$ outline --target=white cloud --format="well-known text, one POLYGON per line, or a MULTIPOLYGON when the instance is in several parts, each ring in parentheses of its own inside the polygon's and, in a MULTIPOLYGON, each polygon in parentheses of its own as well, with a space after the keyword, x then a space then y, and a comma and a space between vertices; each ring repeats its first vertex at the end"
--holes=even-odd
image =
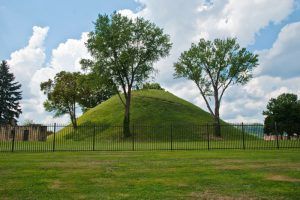
POLYGON ((294 78, 288 79, 284 79, 277 77, 265 76, 261 76, 253 79, 245 86, 241 87, 233 87, 229 89, 227 94, 224 98, 221 109, 221 115, 229 121, 240 121, 241 117, 248 121, 262 122, 263 118, 262 111, 266 109, 267 102, 272 98, 276 97, 283 93, 288 93, 286 92, 294 93, 300 95, 300 76, 294 78))
POLYGON ((217 21, 216 26, 209 26, 214 27, 220 31, 225 32, 229 36, 233 36, 238 37, 242 45, 254 44, 255 39, 255 35, 258 34, 261 29, 264 28, 271 23, 278 23, 285 19, 293 10, 294 4, 293 0, 277 1, 275 4, 273 0, 255 0, 249 1, 233 0, 229 0, 225 7, 222 11, 222 18, 215 20, 217 21))
POLYGON ((47 35, 49 28, 45 26, 45 28, 34 26, 33 29, 33 34, 29 40, 28 45, 25 47, 12 53, 10 60, 7 61, 10 66, 12 71, 15 75, 17 80, 22 84, 22 88, 24 91, 25 98, 26 96, 27 98, 29 89, 28 84, 36 70, 40 69, 44 64, 46 56, 44 50, 44 41, 47 35))
POLYGON ((83 33, 80 40, 73 39, 69 39, 64 43, 59 44, 59 45, 56 49, 52 50, 52 59, 50 65, 52 67, 59 71, 63 70, 70 71, 80 71, 81 69, 79 62, 81 57, 88 57, 88 53, 86 48, 84 44, 86 41, 88 37, 88 33, 83 33))
POLYGON ((276 41, 273 44, 272 48, 256 52, 260 55, 261 66, 259 67, 260 74, 267 74, 271 76, 278 76, 283 78, 287 78, 296 77, 300 75, 300 66, 299 62, 300 54, 300 41, 299 37, 300 33, 300 22, 296 22, 287 25, 281 30, 276 41))
POLYGON ((21 105, 23 112, 20 119, 21 122, 27 119, 31 119, 37 122, 44 123, 59 122, 61 123, 69 121, 68 116, 64 116, 53 120, 51 113, 47 113, 44 109, 43 104, 46 98, 40 90, 40 83, 53 78, 55 74, 63 70, 68 71, 80 71, 80 66, 79 62, 81 58, 85 58, 89 57, 88 53, 84 44, 87 39, 87 33, 83 33, 80 39, 69 39, 65 42, 59 44, 57 48, 52 50, 52 55, 49 63, 45 63, 46 55, 44 45, 44 41, 47 35, 49 28, 47 27, 44 28, 35 26, 33 29, 33 34, 30 39, 27 46, 19 50, 12 53, 9 61, 8 62, 12 71, 15 75, 17 80, 22 84, 23 98, 21 105))

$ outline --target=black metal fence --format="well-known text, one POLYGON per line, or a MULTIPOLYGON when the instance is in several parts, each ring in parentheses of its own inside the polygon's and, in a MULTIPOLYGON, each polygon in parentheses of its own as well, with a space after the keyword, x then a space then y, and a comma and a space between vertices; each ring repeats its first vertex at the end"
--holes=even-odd
POLYGON ((11 126, 0 126, 0 152, 28 151, 32 152, 61 151, 129 151, 152 150, 184 150, 239 149, 270 149, 293 148, 300 148, 300 132, 291 133, 287 133, 283 131, 280 132, 276 130, 272 133, 264 133, 264 126, 260 124, 226 124, 220 125, 220 135, 215 134, 216 125, 212 124, 206 124, 192 125, 173 123, 175 124, 155 125, 145 125, 135 124, 130 127, 131 137, 124 137, 122 126, 102 125, 86 125, 80 126, 75 129, 71 126, 57 125, 59 124, 47 125, 11 126))

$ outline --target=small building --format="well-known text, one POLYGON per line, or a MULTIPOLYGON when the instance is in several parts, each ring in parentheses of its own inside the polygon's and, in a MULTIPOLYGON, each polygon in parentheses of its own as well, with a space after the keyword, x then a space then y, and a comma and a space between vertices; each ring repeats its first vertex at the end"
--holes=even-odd
POLYGON ((288 140, 288 137, 287 136, 277 135, 279 136, 275 135, 264 135, 264 140, 269 141, 273 141, 278 139, 279 140, 288 140))
POLYGON ((8 125, 0 126, 0 141, 8 141, 13 139, 14 137, 15 139, 15 141, 46 141, 47 137, 47 126, 45 126, 38 124, 31 124, 33 125, 23 126, 14 126, 8 125))

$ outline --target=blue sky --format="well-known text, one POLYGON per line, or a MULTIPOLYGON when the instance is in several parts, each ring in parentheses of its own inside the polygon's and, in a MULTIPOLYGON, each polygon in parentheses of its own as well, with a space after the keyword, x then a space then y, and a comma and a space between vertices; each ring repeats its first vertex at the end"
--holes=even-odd
POLYGON ((171 37, 173 47, 169 57, 154 64, 160 73, 154 79, 168 90, 185 99, 205 109, 205 105, 195 86, 189 81, 173 78, 173 63, 177 60, 180 53, 190 47, 191 43, 202 37, 209 39, 229 37, 237 37, 241 45, 258 54, 260 63, 259 67, 255 71, 254 78, 245 86, 235 86, 229 89, 223 100, 221 108, 221 115, 223 119, 233 122, 262 122, 263 118, 261 113, 270 98, 275 97, 284 92, 292 92, 300 95, 300 67, 298 63, 300 55, 300 0, 282 0, 274 2, 274 0, 212 0, 208 1, 204 0, 115 0, 42 0, 0 0, 0 59, 8 60, 12 70, 23 86, 23 99, 22 103, 23 113, 20 120, 32 119, 38 122, 68 121, 67 115, 61 119, 53 119, 51 114, 44 111, 42 104, 45 98, 39 91, 39 83, 53 77, 59 70, 76 71, 80 70, 79 59, 89 56, 83 43, 88 39, 86 33, 93 30, 93 23, 96 19, 98 14, 110 13, 117 11, 129 17, 139 16, 148 19, 164 29, 171 37))
MULTIPOLYGON (((141 5, 132 0, 89 0, 88 2, 83 0, 53 0, 49 1, 33 0, 27 0, 22 3, 18 0, 0 0, 0 40, 1 46, 0 51, 1 59, 8 59, 11 53, 16 50, 25 46, 32 33, 32 27, 37 25, 40 26, 49 26, 51 29, 48 34, 45 44, 47 55, 49 55, 51 50, 59 44, 69 38, 79 38, 82 32, 86 32, 92 30, 93 26, 92 22, 96 19, 98 14, 108 13, 109 14, 115 11, 123 9, 130 9, 135 11, 140 9, 141 5)), ((296 21, 300 21, 300 14, 299 8, 281 22, 277 24, 272 23, 268 26, 260 31, 256 38, 255 44, 249 46, 249 49, 254 50, 258 50, 268 48, 272 45, 281 29, 284 25, 296 21)))
POLYGON ((43 0, 28 0, 24 1, 16 0, 0 0, 0 41, 1 45, 0 54, 3 59, 9 59, 10 53, 25 46, 32 33, 32 26, 49 26, 51 29, 45 42, 46 49, 48 53, 60 43, 69 38, 79 38, 82 32, 84 32, 92 30, 93 26, 92 22, 96 19, 99 13, 111 13, 116 10, 125 9, 137 9, 138 5, 136 2, 127 0, 90 0, 86 1, 82 0, 51 0, 47 1, 43 0))
POLYGON ((260 31, 258 35, 257 33, 255 44, 249 46, 249 49, 253 50, 258 50, 270 48, 276 39, 279 33, 283 26, 290 23, 300 21, 300 12, 299 10, 300 8, 295 8, 295 11, 280 23, 276 24, 272 23, 270 24, 265 28, 260 31))

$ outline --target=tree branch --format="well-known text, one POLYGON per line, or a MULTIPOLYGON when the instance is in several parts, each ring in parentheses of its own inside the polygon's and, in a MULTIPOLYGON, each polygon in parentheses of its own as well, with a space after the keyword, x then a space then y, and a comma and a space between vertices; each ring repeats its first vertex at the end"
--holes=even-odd
POLYGON ((123 105, 125 108, 126 105, 121 96, 119 91, 117 89, 117 94, 123 105))
POLYGON ((208 100, 207 100, 203 91, 198 82, 195 81, 195 82, 197 86, 200 91, 201 94, 204 99, 208 109, 210 110, 208 111, 212 114, 211 115, 215 116, 215 115, 210 106, 208 100))
POLYGON ((219 102, 221 102, 221 100, 225 91, 231 83, 233 79, 233 76, 228 83, 227 83, 223 89, 219 98, 219 102))

